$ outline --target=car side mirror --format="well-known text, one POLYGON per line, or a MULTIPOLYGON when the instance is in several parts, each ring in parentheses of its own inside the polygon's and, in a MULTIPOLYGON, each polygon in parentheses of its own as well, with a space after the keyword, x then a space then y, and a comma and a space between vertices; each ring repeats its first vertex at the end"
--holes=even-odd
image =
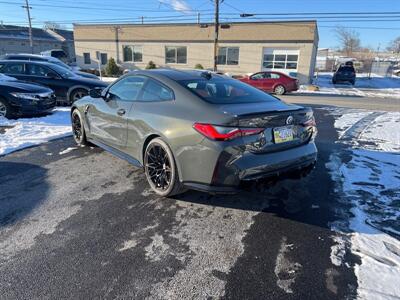
POLYGON ((102 88, 97 88, 99 87, 91 89, 89 91, 89 96, 93 98, 103 98, 102 94, 103 90, 102 88))
POLYGON ((108 89, 103 89, 101 92, 100 98, 101 97, 105 102, 109 102, 111 100, 111 96, 112 96, 108 91, 108 89))

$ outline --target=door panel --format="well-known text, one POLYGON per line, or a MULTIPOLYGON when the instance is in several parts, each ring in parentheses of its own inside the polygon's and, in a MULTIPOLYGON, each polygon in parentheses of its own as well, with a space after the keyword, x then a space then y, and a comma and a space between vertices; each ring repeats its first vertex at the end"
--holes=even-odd
POLYGON ((90 104, 86 109, 86 116, 89 126, 90 133, 92 137, 110 146, 120 150, 125 147, 127 138, 127 117, 132 106, 132 102, 113 99, 108 100, 107 102, 100 98, 98 100, 95 105, 90 104))
POLYGON ((86 116, 88 121, 90 133, 93 138, 102 142, 107 145, 122 151, 126 148, 128 130, 127 129, 127 125, 128 117, 132 108, 133 101, 136 100, 143 85, 147 79, 145 77, 137 76, 129 76, 121 79, 114 83, 104 94, 105 99, 99 98, 94 100, 93 104, 89 104, 86 110, 86 116))
POLYGON ((151 134, 158 133, 157 129, 158 125, 154 129, 154 124, 160 124, 157 122, 162 122, 162 117, 157 113, 160 109, 162 112, 162 107, 168 107, 168 104, 173 102, 175 97, 173 91, 168 87, 154 79, 148 79, 141 90, 136 101, 135 101, 129 114, 128 123, 128 140, 127 149, 132 156, 137 159, 140 160, 142 153, 142 146, 145 138, 151 134))
POLYGON ((50 88, 54 91, 58 99, 62 99, 66 98, 66 96, 68 89, 68 80, 64 79, 51 69, 44 66, 34 64, 30 64, 26 63, 26 71, 23 80, 29 81, 35 83, 41 84, 50 88), (56 75, 54 79, 48 75, 52 73, 56 75))
POLYGON ((264 77, 262 73, 257 73, 253 75, 249 78, 249 80, 251 85, 255 87, 260 89, 264 89, 264 77))
POLYGON ((275 86, 278 82, 279 81, 279 77, 277 77, 274 73, 266 72, 264 74, 264 83, 263 81, 264 86, 264 90, 269 91, 267 92, 272 92, 275 86))

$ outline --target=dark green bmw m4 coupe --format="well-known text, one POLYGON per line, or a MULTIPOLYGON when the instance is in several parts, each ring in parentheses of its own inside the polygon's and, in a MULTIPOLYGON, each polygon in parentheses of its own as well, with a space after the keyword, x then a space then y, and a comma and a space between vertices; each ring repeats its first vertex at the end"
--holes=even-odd
POLYGON ((188 189, 192 189, 215 193, 229 193, 237 191, 241 182, 267 177, 290 171, 308 169, 316 163, 317 151, 314 141, 317 132, 312 109, 287 104, 264 92, 234 79, 208 72, 159 69, 148 71, 136 71, 127 74, 103 90, 95 89, 90 91, 90 95, 75 102, 71 109, 72 126, 74 138, 80 146, 90 142, 135 165, 143 168, 151 188, 159 195, 168 196, 180 193, 188 189))

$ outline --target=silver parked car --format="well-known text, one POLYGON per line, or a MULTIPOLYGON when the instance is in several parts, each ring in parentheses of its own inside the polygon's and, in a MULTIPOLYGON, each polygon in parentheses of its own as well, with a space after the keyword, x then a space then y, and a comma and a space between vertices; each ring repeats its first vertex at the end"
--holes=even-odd
POLYGON ((138 166, 143 167, 150 186, 158 195, 167 196, 177 194, 189 189, 193 189, 215 193, 228 193, 237 191, 241 182, 271 176, 283 172, 308 168, 316 162, 317 151, 314 141, 317 132, 312 110, 295 105, 289 105, 270 95, 240 81, 208 72, 159 69, 160 70, 138 71, 127 74, 103 90, 97 89, 91 90, 90 95, 75 102, 71 109, 72 127, 75 140, 79 144, 85 144, 89 141, 120 157, 138 166))

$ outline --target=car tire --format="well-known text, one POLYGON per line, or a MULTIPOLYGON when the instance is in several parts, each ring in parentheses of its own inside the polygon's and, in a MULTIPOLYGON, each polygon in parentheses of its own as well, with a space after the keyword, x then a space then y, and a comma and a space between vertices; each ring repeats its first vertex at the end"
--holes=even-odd
POLYGON ((88 95, 88 91, 85 89, 80 88, 78 89, 73 90, 70 94, 69 101, 71 106, 75 101, 76 101, 83 97, 88 95))
POLYGON ((332 83, 335 84, 338 82, 336 80, 332 80, 332 83))
POLYGON ((7 102, 6 100, 0 97, 0 117, 4 117, 8 119, 10 119, 14 117, 14 115, 11 107, 7 102))
POLYGON ((277 95, 282 95, 286 93, 286 90, 284 86, 282 85, 277 85, 274 89, 274 93, 277 95))
POLYGON ((80 146, 85 146, 88 144, 84 127, 83 119, 78 109, 74 109, 71 115, 72 131, 75 142, 80 146))
POLYGON ((144 168, 146 177, 153 191, 160 196, 165 197, 176 195, 185 192, 185 189, 180 181, 177 166, 172 152, 169 146, 160 138, 152 139, 147 146, 144 153, 144 168))
POLYGON ((355 81, 353 80, 349 82, 352 83, 350 84, 354 86, 355 85, 355 81))

